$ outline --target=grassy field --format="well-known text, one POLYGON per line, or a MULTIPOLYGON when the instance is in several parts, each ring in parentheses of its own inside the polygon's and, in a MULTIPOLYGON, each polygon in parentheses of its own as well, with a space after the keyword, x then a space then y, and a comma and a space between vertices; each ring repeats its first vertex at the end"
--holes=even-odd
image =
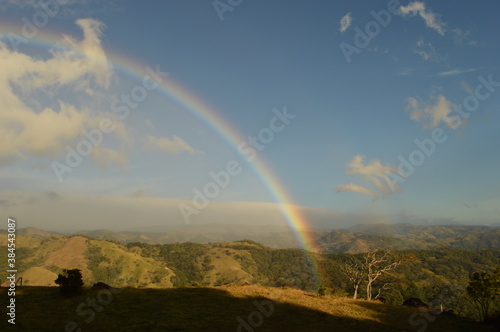
POLYGON ((441 331, 495 331, 491 328, 457 318, 445 316, 403 307, 383 304, 375 302, 317 295, 294 289, 251 286, 228 286, 212 288, 191 287, 158 289, 141 289, 127 288, 114 292, 85 289, 82 295, 69 298, 61 297, 55 287, 25 287, 16 290, 16 325, 7 324, 6 305, 7 291, 5 287, 0 289, 2 301, 2 320, 0 324, 0 331, 195 331, 308 331, 361 331, 365 332, 378 331, 441 331))

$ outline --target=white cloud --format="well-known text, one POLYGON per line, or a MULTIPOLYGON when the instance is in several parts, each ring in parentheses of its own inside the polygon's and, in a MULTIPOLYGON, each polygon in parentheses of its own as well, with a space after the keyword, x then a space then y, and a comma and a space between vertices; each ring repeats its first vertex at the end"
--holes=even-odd
POLYGON ((359 175, 366 181, 372 184, 381 195, 379 195, 376 191, 353 183, 336 187, 336 191, 341 192, 351 191, 371 195, 375 201, 379 196, 386 197, 395 192, 400 190, 400 189, 389 176, 394 175, 399 175, 397 168, 389 165, 384 165, 377 159, 371 161, 367 164, 363 164, 364 156, 356 155, 347 165, 347 174, 355 175, 359 175))
MULTIPOLYGON (((99 120, 105 117, 113 118, 112 114, 101 112, 85 103, 75 101, 86 91, 104 91, 109 88, 111 77, 113 73, 100 40, 102 24, 92 19, 80 19, 75 22, 82 29, 84 37, 80 42, 68 36, 63 37, 66 48, 50 51, 51 57, 44 60, 11 50, 6 43, 0 43, 0 57, 2 61, 0 72, 0 99, 3 103, 0 112, 0 164, 9 164, 18 161, 25 161, 32 157, 53 157, 66 153, 65 147, 82 138, 82 130, 98 128, 99 120), (33 94, 45 94, 54 102, 45 106, 28 102, 33 94)), ((115 130, 112 134, 122 142, 130 142, 123 124, 119 121, 114 121, 115 130)), ((121 162, 120 158, 107 156, 108 161, 113 159, 121 162)), ((109 152, 99 154, 105 156, 111 154, 109 152)), ((99 156, 98 148, 95 153, 99 156)))
POLYGON ((345 32, 350 26, 352 22, 352 20, 351 13, 349 12, 341 18, 340 23, 340 32, 345 32))
POLYGON ((441 124, 442 122, 452 128, 454 124, 449 115, 453 110, 452 108, 453 104, 443 95, 438 95, 437 97, 433 96, 430 102, 423 102, 411 97, 406 100, 407 104, 405 109, 410 112, 410 119, 418 122, 422 122, 424 128, 429 129, 435 128, 441 124))
POLYGON ((444 30, 445 25, 440 19, 439 15, 429 10, 426 10, 425 4, 419 1, 410 2, 407 6, 400 6, 400 12, 405 16, 409 14, 413 16, 418 15, 425 21, 426 26, 435 30, 441 35, 445 35, 445 28, 444 30))
POLYGON ((172 153, 176 153, 182 151, 186 151, 193 154, 203 154, 203 152, 195 149, 182 139, 176 136, 171 139, 165 137, 159 138, 152 136, 148 136, 148 137, 145 143, 145 147, 151 149, 164 151, 172 153))

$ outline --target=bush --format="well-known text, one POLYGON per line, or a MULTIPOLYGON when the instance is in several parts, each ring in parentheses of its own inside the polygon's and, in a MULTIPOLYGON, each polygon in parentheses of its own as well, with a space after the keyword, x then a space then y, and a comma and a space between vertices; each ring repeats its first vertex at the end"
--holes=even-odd
POLYGON ((78 269, 70 269, 72 270, 64 269, 63 274, 59 274, 57 279, 54 282, 60 286, 60 291, 61 295, 67 296, 81 294, 82 290, 83 283, 81 271, 78 269))
POLYGON ((322 285, 321 286, 320 284, 319 289, 318 291, 319 295, 323 296, 327 295, 328 291, 328 288, 326 286, 322 285))

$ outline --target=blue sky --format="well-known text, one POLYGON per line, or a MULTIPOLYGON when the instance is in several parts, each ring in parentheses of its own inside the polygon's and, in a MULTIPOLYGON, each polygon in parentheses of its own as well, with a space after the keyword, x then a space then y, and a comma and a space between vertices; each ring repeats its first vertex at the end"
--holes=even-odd
MULTIPOLYGON (((151 225, 182 220, 177 207, 185 200, 189 205, 195 190, 212 181, 208 173, 224 170, 229 159, 241 161, 242 170, 209 201, 219 209, 237 209, 246 203, 243 214, 275 201, 243 156, 204 123, 171 99, 152 89, 127 118, 115 121, 116 129, 60 183, 54 171, 54 162, 64 163, 67 145, 74 148, 84 138, 81 131, 95 129, 110 112, 112 101, 141 83, 141 76, 130 76, 126 71, 106 65, 113 62, 113 54, 120 54, 151 68, 160 67, 175 82, 210 106, 245 138, 259 133, 275 115, 274 108, 297 116, 258 153, 284 184, 293 204, 307 208, 331 210, 332 228, 339 213, 347 220, 382 221, 398 222, 492 224, 500 220, 499 131, 500 75, 498 61, 500 23, 496 18, 500 4, 494 1, 483 1, 480 6, 471 2, 405 1, 163 1, 72 1, 50 2, 53 6, 46 10, 33 1, 0 1, 3 65, 0 69, 2 99, 8 101, 0 114, 0 128, 4 142, 0 152, 0 207, 10 215, 21 215, 28 225, 57 228, 69 214, 56 214, 53 210, 81 210, 70 228, 95 218, 89 211, 106 215, 107 227, 118 227, 112 201, 126 209, 130 198, 140 199, 136 209, 150 220, 168 209, 169 220, 150 221, 151 225), (24 22, 36 23, 44 15, 48 18, 38 29, 72 37, 64 50, 29 38, 16 50, 8 33, 22 35, 24 22), (427 154, 414 141, 435 145, 427 154), (401 157, 413 166, 412 174, 405 173, 401 157), (85 51, 81 54, 71 53, 72 46, 85 51), (155 203, 156 214, 147 215, 155 203), (463 105, 461 114, 455 105, 463 105)), ((193 218, 203 220, 204 210, 193 218)), ((221 215, 217 221, 232 222, 221 215)))

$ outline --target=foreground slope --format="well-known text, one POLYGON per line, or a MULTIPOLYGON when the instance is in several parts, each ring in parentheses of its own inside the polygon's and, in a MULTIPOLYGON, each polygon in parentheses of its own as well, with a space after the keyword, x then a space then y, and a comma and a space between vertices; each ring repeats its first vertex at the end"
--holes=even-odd
MULTIPOLYGON (((113 293, 106 290, 86 290, 83 295, 70 298, 59 297, 56 287, 23 287, 16 293, 17 303, 17 311, 16 326, 8 326, 4 318, 0 323, 0 330, 13 331, 83 331, 285 331, 384 331, 456 331, 474 331, 479 332, 494 331, 491 327, 485 326, 458 318, 402 307, 361 300, 355 300, 314 294, 295 289, 252 286, 226 286, 211 288, 184 287, 165 289, 140 289, 126 288, 113 293)), ((1 288, 0 292, 2 297, 6 296, 6 288, 1 288)), ((6 310, 4 306, 0 313, 5 317, 6 310)))

